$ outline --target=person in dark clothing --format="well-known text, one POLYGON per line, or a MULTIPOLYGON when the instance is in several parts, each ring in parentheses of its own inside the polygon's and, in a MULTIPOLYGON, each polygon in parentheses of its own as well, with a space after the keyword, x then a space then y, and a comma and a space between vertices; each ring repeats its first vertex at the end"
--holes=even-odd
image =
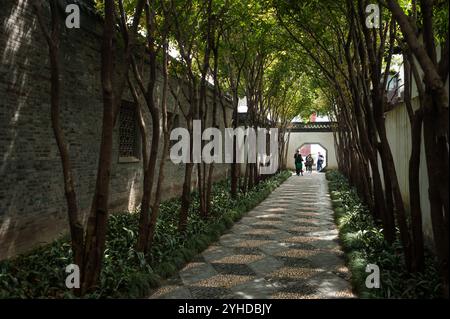
POLYGON ((322 169, 322 166, 324 161, 324 157, 319 151, 318 155, 317 166, 317 170, 319 173, 322 169))
POLYGON ((300 153, 299 154, 299 150, 297 150, 294 156, 295 161, 296 175, 299 176, 300 176, 300 173, 303 177, 303 159, 300 153))
POLYGON ((311 154, 309 154, 306 158, 305 163, 306 171, 310 173, 311 175, 312 173, 312 167, 314 163, 314 162, 313 158, 311 154))

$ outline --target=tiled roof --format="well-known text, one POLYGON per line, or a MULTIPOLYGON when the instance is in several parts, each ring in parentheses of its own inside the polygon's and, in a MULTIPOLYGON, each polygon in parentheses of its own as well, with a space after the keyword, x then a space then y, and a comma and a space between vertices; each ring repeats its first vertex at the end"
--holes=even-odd
POLYGON ((331 132, 337 126, 335 122, 317 122, 305 123, 295 122, 297 123, 292 123, 292 126, 291 131, 296 132, 331 132))

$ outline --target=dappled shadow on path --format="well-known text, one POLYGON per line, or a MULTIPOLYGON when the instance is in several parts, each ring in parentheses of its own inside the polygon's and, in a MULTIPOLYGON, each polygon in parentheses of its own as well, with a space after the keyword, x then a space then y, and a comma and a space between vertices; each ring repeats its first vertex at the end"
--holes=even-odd
POLYGON ((218 242, 196 257, 194 261, 185 266, 177 275, 166 281, 164 285, 153 293, 149 298, 241 298, 245 299, 262 298, 316 299, 321 298, 354 298, 349 281, 349 273, 344 263, 343 254, 337 239, 337 230, 334 224, 332 211, 324 174, 314 174, 306 176, 293 176, 277 189, 264 201, 234 225, 228 233, 222 236, 218 242))

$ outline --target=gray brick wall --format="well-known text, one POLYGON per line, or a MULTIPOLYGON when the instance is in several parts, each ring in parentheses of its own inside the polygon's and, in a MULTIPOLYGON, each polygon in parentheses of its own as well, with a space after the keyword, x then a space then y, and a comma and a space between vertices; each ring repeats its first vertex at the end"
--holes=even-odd
MULTIPOLYGON (((3 0, 0 12, 0 184, 0 260, 25 252, 37 245, 48 242, 67 232, 68 227, 60 160, 50 123, 50 74, 47 47, 30 4, 31 0, 3 0)), ((74 169, 79 207, 85 215, 89 209, 95 184, 100 138, 102 111, 100 65, 101 21, 90 12, 82 10, 81 29, 64 30, 61 39, 62 82, 61 120, 74 169)), ((134 209, 139 202, 142 185, 142 162, 130 163, 119 163, 118 148, 118 127, 114 133, 114 144, 110 204, 113 212, 134 209)), ((166 158, 165 181, 163 194, 165 199, 180 195, 184 176, 184 165, 176 165, 166 158)), ((227 173, 227 165, 216 165, 216 179, 224 178, 227 173)), ((176 110, 174 100, 170 98, 169 109, 180 114, 180 124, 184 124, 183 116, 176 110)), ((223 127, 222 110, 217 111, 222 128, 223 127)), ((124 99, 132 101, 130 94, 126 91, 124 99)), ((120 67, 120 54, 117 54, 117 63, 120 67)), ((229 107, 227 119, 231 119, 231 111, 229 107)), ((148 111, 145 119, 150 123, 148 111)))

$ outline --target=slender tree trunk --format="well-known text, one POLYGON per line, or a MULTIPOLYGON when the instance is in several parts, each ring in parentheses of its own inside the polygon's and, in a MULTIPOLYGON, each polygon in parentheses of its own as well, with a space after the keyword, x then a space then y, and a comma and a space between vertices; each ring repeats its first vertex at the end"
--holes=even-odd
MULTIPOLYGON (((415 68, 410 54, 404 54, 404 64, 405 84, 404 99, 410 122, 411 130, 411 152, 409 162, 409 187, 410 209, 411 220, 412 242, 412 261, 411 270, 414 272, 421 272, 425 270, 424 242, 422 224, 422 215, 420 193, 420 161, 422 136, 423 112, 422 108, 414 112, 411 101, 412 68, 415 68)), ((423 99, 423 89, 421 87, 418 98, 423 99)), ((418 75, 416 81, 419 80, 418 75)))
POLYGON ((179 216, 179 223, 178 228, 180 232, 184 232, 187 226, 188 214, 191 203, 191 190, 192 172, 194 167, 194 163, 185 163, 185 177, 183 185, 183 190, 181 198, 181 206, 179 216))
POLYGON ((420 181, 419 177, 420 167, 421 140, 422 132, 422 117, 420 113, 417 113, 414 117, 411 129, 411 142, 412 148, 409 163, 409 188, 411 221, 413 244, 413 257, 411 270, 415 272, 422 272, 425 266, 424 255, 424 245, 422 225, 422 217, 420 197, 420 181))
POLYGON ((154 203, 152 207, 152 212, 148 228, 148 233, 147 250, 150 251, 153 245, 154 236, 156 228, 157 220, 159 215, 162 192, 162 188, 164 180, 164 170, 166 161, 165 158, 169 151, 170 139, 170 131, 173 125, 173 117, 168 118, 167 107, 168 83, 168 72, 167 68, 168 56, 168 44, 167 39, 164 39, 163 52, 163 79, 162 106, 163 148, 159 168, 159 172, 157 185, 155 195, 154 203))
POLYGON ((83 263, 84 235, 84 228, 81 220, 79 214, 72 167, 67 145, 61 125, 60 120, 60 98, 61 94, 60 77, 59 49, 60 37, 60 17, 58 11, 58 5, 56 0, 50 0, 51 18, 51 34, 47 29, 41 11, 40 5, 33 3, 34 8, 36 11, 41 29, 46 39, 49 50, 51 77, 51 120, 53 132, 59 152, 62 166, 66 202, 67 206, 73 256, 74 263, 80 267, 83 263))
MULTIPOLYGON (((448 297, 448 271, 449 265, 448 263, 449 237, 448 219, 445 218, 444 210, 440 193, 440 188, 444 186, 441 183, 441 178, 445 171, 441 170, 440 166, 436 164, 438 159, 446 155, 440 153, 438 148, 433 130, 435 123, 435 117, 433 113, 425 111, 424 118, 424 139, 429 185, 428 193, 429 195, 434 242, 439 262, 439 266, 443 284, 443 290, 446 297, 448 297)), ((432 103, 432 97, 427 93, 424 103, 432 103)), ((447 172, 446 178, 449 177, 447 172)))
POLYGON ((155 90, 157 66, 157 53, 155 47, 155 30, 156 26, 155 7, 154 1, 145 3, 145 10, 147 37, 147 45, 149 52, 149 59, 150 73, 145 96, 145 100, 151 116, 152 122, 152 136, 148 164, 144 172, 144 188, 141 206, 138 237, 136 247, 136 251, 147 253, 149 237, 149 227, 152 204, 152 194, 156 173, 156 169, 161 132, 160 125, 160 111, 155 102, 154 91, 155 90))
MULTIPOLYGON (((240 165, 241 164, 236 162, 238 162, 236 151, 236 147, 237 143, 236 136, 233 136, 233 162, 231 165, 231 195, 233 199, 237 198, 238 188, 238 184, 239 176, 238 178, 239 169, 238 165, 240 165)), ((233 129, 235 130, 238 126, 238 101, 237 88, 236 88, 232 91, 234 91, 233 98, 233 129)))
POLYGON ((100 145, 100 151, 95 191, 90 214, 88 221, 86 235, 84 261, 82 272, 81 285, 82 293, 92 290, 97 284, 100 274, 105 246, 108 211, 109 188, 112 154, 112 148, 114 120, 114 107, 113 76, 114 72, 113 53, 114 21, 114 0, 105 0, 105 17, 101 55, 101 74, 103 98, 103 110, 102 133, 100 145))
POLYGON ((170 139, 170 134, 164 133, 164 142, 161 161, 159 167, 159 173, 157 186, 155 195, 155 199, 154 204, 152 208, 152 212, 148 228, 148 235, 147 250, 150 251, 153 245, 154 238, 158 216, 159 216, 160 207, 162 191, 162 186, 164 179, 164 170, 166 159, 165 161, 164 156, 168 153, 169 149, 170 139))
MULTIPOLYGON (((219 48, 220 34, 217 39, 214 38, 214 42, 212 45, 213 49, 214 61, 213 73, 214 85, 212 107, 212 127, 218 127, 217 122, 217 104, 218 88, 219 84, 218 81, 219 59, 219 48)), ((211 208, 211 199, 213 183, 214 167, 214 161, 209 166, 208 177, 206 187, 206 210, 209 215, 211 208)))

